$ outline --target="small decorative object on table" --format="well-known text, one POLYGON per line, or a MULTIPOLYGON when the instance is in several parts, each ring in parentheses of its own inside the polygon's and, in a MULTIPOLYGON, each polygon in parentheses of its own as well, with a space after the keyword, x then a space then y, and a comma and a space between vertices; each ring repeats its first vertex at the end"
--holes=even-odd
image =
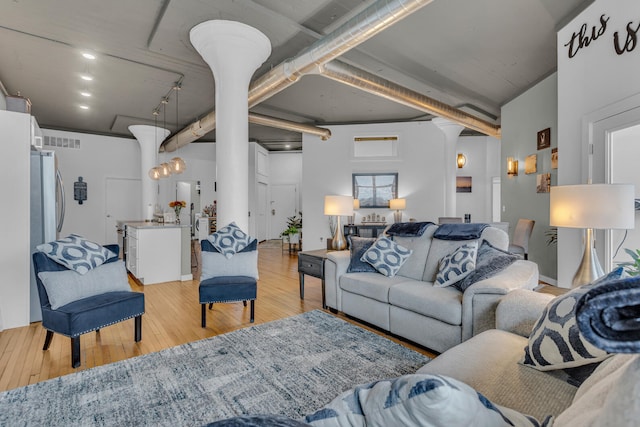
POLYGON ((176 200, 169 203, 169 207, 173 208, 175 212, 176 216, 176 222, 179 223, 180 221, 179 217, 180 215, 181 209, 186 207, 186 201, 176 200))

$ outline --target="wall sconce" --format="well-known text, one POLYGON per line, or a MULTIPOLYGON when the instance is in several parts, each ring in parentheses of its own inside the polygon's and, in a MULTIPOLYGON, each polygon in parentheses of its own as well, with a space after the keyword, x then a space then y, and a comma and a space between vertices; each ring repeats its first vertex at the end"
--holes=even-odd
POLYGON ((456 161, 458 169, 459 168, 463 168, 465 166, 466 162, 466 158, 463 153, 459 153, 458 152, 456 161))
POLYGON ((513 157, 507 157, 507 175, 511 177, 513 176, 517 176, 518 174, 518 162, 516 159, 515 161, 513 157))

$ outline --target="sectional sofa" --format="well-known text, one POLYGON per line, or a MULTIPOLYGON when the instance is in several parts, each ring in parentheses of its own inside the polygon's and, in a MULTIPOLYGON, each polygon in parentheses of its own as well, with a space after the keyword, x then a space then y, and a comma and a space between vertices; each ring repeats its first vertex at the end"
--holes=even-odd
POLYGON ((422 345, 437 352, 442 352, 495 325, 495 311, 499 298, 515 289, 532 289, 538 285, 538 269, 535 263, 523 260, 517 260, 491 277, 474 283, 463 291, 453 286, 441 287, 434 286, 441 259, 463 245, 473 242, 480 244, 485 240, 497 249, 506 251, 508 247, 508 235, 503 230, 489 226, 483 229, 479 237, 460 240, 443 240, 436 237, 439 226, 430 223, 424 227, 421 235, 394 235, 393 241, 413 252, 392 278, 376 272, 348 272, 353 256, 349 251, 330 252, 324 266, 326 304, 331 309, 339 311, 422 345))

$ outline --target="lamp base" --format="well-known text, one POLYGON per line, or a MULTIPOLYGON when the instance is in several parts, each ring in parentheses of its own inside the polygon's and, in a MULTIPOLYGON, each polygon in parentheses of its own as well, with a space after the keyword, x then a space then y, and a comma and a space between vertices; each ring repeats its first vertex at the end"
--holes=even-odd
POLYGON ((598 278, 604 276, 604 272, 598 259, 595 247, 594 230, 590 228, 585 230, 584 244, 585 248, 581 263, 572 281, 572 288, 573 288, 588 284, 594 281, 598 278))
POLYGON ((394 213, 394 221, 395 223, 399 223, 402 222, 402 211, 398 210, 397 209, 394 213))
POLYGON ((342 250, 346 249, 347 245, 340 219, 340 216, 337 216, 336 227, 335 235, 332 240, 332 248, 335 250, 342 250))

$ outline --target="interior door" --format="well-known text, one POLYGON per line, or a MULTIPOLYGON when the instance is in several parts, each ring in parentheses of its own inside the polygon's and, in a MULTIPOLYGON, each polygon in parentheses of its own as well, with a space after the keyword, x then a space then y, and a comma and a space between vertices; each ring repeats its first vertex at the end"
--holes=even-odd
POLYGON ((105 225, 105 239, 104 244, 110 244, 117 243, 118 239, 116 227, 116 221, 120 220, 129 221, 140 221, 142 218, 142 208, 140 200, 141 190, 141 179, 115 178, 106 178, 105 225))
POLYGON ((263 241, 267 239, 267 191, 268 187, 266 183, 258 182, 257 189, 258 200, 257 201, 257 207, 256 230, 257 238, 259 242, 263 241))
POLYGON ((271 186, 270 215, 271 220, 270 235, 270 239, 277 239, 281 238, 280 233, 286 229, 287 218, 297 214, 297 208, 296 204, 297 198, 297 184, 277 184, 271 186))

